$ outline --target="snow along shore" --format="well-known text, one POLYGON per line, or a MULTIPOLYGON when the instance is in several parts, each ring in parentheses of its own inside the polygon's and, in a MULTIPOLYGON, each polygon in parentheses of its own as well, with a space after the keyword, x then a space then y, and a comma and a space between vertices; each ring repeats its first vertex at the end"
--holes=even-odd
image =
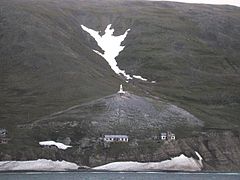
POLYGON ((37 159, 39 160, 25 161, 0 161, 0 171, 62 171, 73 170, 77 170, 79 166, 77 164, 69 162, 63 161, 55 161, 43 159, 37 159))
POLYGON ((38 143, 40 144, 38 145, 45 146, 55 146, 59 149, 66 150, 66 149, 71 147, 73 146, 65 145, 65 144, 53 141, 43 141, 38 143))
POLYGON ((140 171, 155 170, 174 171, 201 171, 201 170, 203 166, 202 162, 202 158, 198 152, 195 152, 199 159, 200 160, 197 160, 193 158, 189 158, 182 154, 179 156, 175 157, 170 160, 166 160, 161 162, 152 162, 142 163, 129 161, 127 162, 115 162, 93 168, 95 170, 99 170, 118 171, 140 171))

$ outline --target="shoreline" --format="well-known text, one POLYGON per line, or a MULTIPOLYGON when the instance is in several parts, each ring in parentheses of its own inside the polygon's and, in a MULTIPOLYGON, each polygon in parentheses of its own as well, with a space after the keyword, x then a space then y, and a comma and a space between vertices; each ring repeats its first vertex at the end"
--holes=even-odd
POLYGON ((25 170, 18 170, 0 171, 0 175, 2 174, 6 174, 23 173, 73 173, 71 172, 75 173, 79 172, 80 173, 161 173, 184 174, 239 174, 240 176, 240 172, 232 172, 214 171, 182 171, 166 170, 162 170, 156 171, 158 170, 150 171, 152 170, 138 171, 121 171, 103 170, 96 170, 90 168, 90 169, 69 170, 63 171, 50 171, 32 170, 33 171, 25 170))

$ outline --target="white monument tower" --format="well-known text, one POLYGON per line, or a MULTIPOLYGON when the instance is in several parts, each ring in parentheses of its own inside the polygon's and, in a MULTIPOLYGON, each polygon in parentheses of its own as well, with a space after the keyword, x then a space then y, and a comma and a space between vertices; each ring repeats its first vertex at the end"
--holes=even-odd
POLYGON ((120 94, 125 94, 125 90, 124 92, 123 87, 121 83, 120 88, 118 92, 120 94))

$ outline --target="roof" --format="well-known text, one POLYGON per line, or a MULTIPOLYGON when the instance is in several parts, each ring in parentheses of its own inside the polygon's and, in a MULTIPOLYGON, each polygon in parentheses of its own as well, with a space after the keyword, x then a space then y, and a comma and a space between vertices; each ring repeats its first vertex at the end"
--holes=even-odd
POLYGON ((126 135, 104 135, 105 138, 128 138, 128 136, 126 135))
POLYGON ((166 133, 161 133, 161 136, 166 136, 168 134, 166 133))

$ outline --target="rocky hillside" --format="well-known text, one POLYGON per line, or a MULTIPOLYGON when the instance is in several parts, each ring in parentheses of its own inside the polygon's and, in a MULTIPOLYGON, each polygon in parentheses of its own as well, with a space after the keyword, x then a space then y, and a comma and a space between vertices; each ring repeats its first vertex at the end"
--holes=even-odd
POLYGON ((127 161, 150 162, 157 162, 165 160, 184 154, 189 157, 198 158, 195 153, 196 150, 203 158, 203 171, 239 172, 240 160, 239 162, 240 148, 240 138, 239 133, 228 131, 223 132, 214 130, 208 130, 200 134, 196 134, 191 137, 179 139, 175 141, 169 141, 163 142, 151 139, 131 139, 129 143, 121 144, 117 143, 112 145, 108 148, 104 148, 103 144, 96 138, 83 138, 77 142, 73 143, 73 147, 66 150, 60 150, 56 148, 40 148, 37 144, 32 144, 31 147, 24 144, 19 145, 16 149, 15 145, 11 144, 1 147, 0 160, 23 160, 41 159, 64 160, 76 163, 81 166, 88 166, 93 167, 116 161, 127 161))
POLYGON ((205 158, 205 169, 214 170, 227 170, 228 164, 231 170, 236 170, 239 165, 237 160, 240 155, 239 149, 240 85, 239 69, 240 45, 240 15, 238 7, 229 6, 195 5, 167 2, 96 0, 20 0, 0 0, 0 128, 5 128, 9 131, 10 143, 0 147, 0 159, 33 159, 40 158, 63 159, 77 162, 82 165, 88 165, 92 166, 119 159, 121 152, 127 151, 131 154, 123 155, 120 159, 147 161, 150 154, 157 153, 151 160, 161 160, 180 153, 188 154, 194 150, 198 150, 205 158), (115 74, 105 60, 93 51, 93 49, 103 52, 91 35, 82 29, 81 25, 99 31, 101 36, 109 23, 115 30, 114 35, 120 35, 130 29, 123 43, 125 47, 117 58, 118 66, 131 75, 139 74, 150 81, 130 80, 127 84, 124 78, 115 74), (102 134, 123 132, 132 136, 132 142, 120 151, 113 147, 112 154, 109 159, 102 155, 107 152, 101 149, 97 138, 102 134), (172 154, 165 153, 159 154, 167 145, 150 140, 154 135, 166 130, 171 130, 175 132, 179 140, 169 144, 177 151, 172 154), (56 149, 41 149, 37 143, 41 140, 62 140, 70 138, 74 147, 64 152, 56 149), (121 83, 130 92, 122 97, 116 94, 121 83), (142 145, 135 158, 131 155, 141 143, 142 145), (211 128, 217 131, 216 135, 207 129, 211 128), (142 142, 137 142, 144 137, 142 142), (198 142, 196 147, 193 142, 198 142), (206 131, 205 135, 200 133, 206 131))
MULTIPOLYGON (((126 92, 126 94, 115 94, 93 101, 76 106, 70 108, 53 114, 37 120, 33 123, 22 125, 21 127, 34 130, 39 128, 44 129, 48 129, 49 132, 57 132, 60 137, 62 132, 66 136, 75 137, 76 140, 80 138, 88 137, 89 138, 93 137, 97 138, 104 134, 129 134, 132 138, 136 137, 140 139, 143 137, 150 138, 157 135, 162 131, 172 130, 173 131, 183 131, 188 129, 192 131, 203 126, 203 122, 185 110, 171 104, 157 100, 142 97, 126 92), (72 129, 77 129, 82 132, 82 136, 73 133, 72 129)), ((37 134, 42 138, 38 140, 51 138, 51 135, 46 130, 41 134, 37 134)))

